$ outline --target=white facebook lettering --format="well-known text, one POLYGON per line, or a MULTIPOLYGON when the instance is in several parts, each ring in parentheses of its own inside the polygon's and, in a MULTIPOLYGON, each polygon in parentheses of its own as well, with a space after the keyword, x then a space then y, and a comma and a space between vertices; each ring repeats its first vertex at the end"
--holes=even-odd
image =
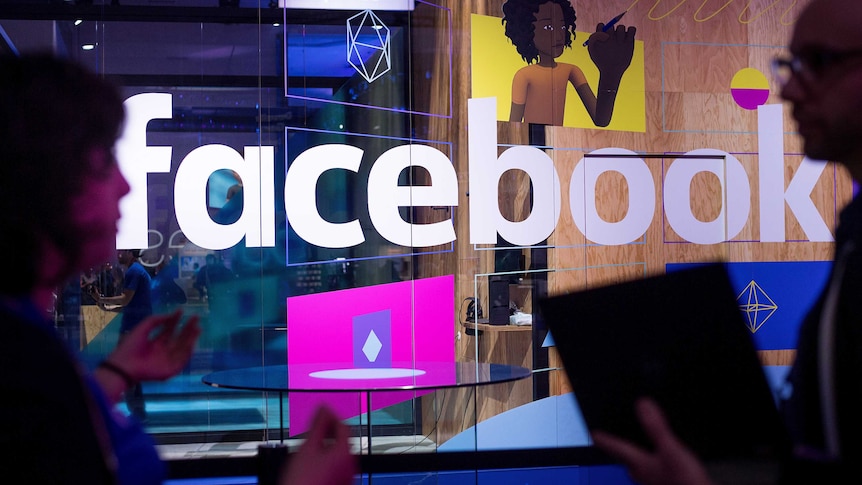
POLYGON ((648 168, 641 159, 612 157, 621 154, 634 154, 634 152, 613 148, 595 150, 591 155, 609 155, 609 157, 593 157, 582 159, 575 167, 570 184, 570 207, 575 224, 587 238, 597 243, 607 245, 617 245, 630 243, 643 235, 652 222, 655 203, 654 181, 648 168), (599 176, 608 171, 615 171, 623 175, 628 186, 629 198, 629 206, 625 217, 617 223, 610 223, 600 218, 595 204, 596 196, 595 188, 599 176), (583 192, 583 196, 572 196, 583 192))
MULTIPOLYGON (((526 246, 540 243, 553 234, 561 214, 561 182, 552 158, 537 147, 515 146, 497 156, 496 98, 468 99, 469 213, 471 244, 496 244, 498 234, 513 244, 526 246), (501 176, 511 169, 525 172, 534 186, 531 213, 521 222, 508 221, 500 214, 497 191, 501 176)), ((188 240, 205 249, 226 249, 245 239, 246 247, 271 247, 275 245, 274 146, 244 146, 244 156, 228 146, 215 144, 198 147, 186 156, 177 169, 174 192, 177 222, 188 240), (236 223, 220 225, 211 219, 207 210, 206 187, 211 173, 224 169, 236 171, 243 180, 243 209, 236 223)), ((423 224, 406 222, 400 215, 399 207, 458 206, 458 181, 452 162, 441 152, 429 146, 412 144, 395 147, 382 154, 371 167, 368 180, 368 211, 373 227, 384 238, 399 246, 426 247, 449 243, 456 239, 452 219, 423 224), (398 186, 399 173, 411 166, 423 167, 431 176, 430 186, 398 186)), ((580 160, 573 170, 569 191, 569 205, 576 227, 591 241, 606 245, 625 244, 641 238, 653 222, 655 207, 655 182, 645 162, 631 151, 619 148, 603 148, 580 160), (622 175, 629 189, 629 202, 624 219, 614 222, 603 221, 596 206, 596 185, 601 175, 610 170, 622 175)), ((749 179, 740 161, 722 150, 698 149, 671 163, 665 176, 662 197, 668 224, 684 239, 695 244, 714 244, 730 240, 742 232, 751 212, 749 179), (712 221, 700 221, 692 213, 690 187, 693 176, 701 172, 713 173, 722 185, 721 213, 712 221)), ((785 241, 784 201, 811 241, 832 241, 832 234, 809 196, 824 170, 824 163, 805 159, 785 190, 782 113, 781 104, 759 107, 759 151, 760 239, 765 242, 785 241)), ((285 176, 284 199, 288 221, 298 236, 311 245, 329 248, 350 248, 366 241, 360 221, 330 222, 321 217, 316 200, 316 185, 327 170, 347 170, 358 174, 364 151, 349 145, 331 144, 309 148, 296 157, 285 176)), ((126 99, 128 123, 117 148, 120 167, 132 190, 121 202, 122 217, 117 238, 118 248, 147 248, 147 173, 170 173, 171 147, 146 146, 146 126, 150 119, 171 118, 171 94, 145 93, 126 99)))
POLYGON ((532 245, 541 242, 553 233, 559 219, 561 203, 560 181, 552 160, 546 153, 535 147, 520 146, 510 148, 497 158, 496 109, 496 97, 468 100, 470 211, 470 243, 475 244, 495 244, 497 232, 509 242, 516 245, 532 245), (500 177, 508 170, 521 170, 529 175, 535 187, 542 189, 533 191, 533 205, 530 215, 521 222, 508 221, 500 214, 497 194, 500 177))
POLYGON ((174 190, 176 216, 180 228, 189 240, 201 247, 209 249, 224 249, 234 246, 245 237, 247 247, 271 247, 275 246, 274 183, 274 148, 266 146, 262 147, 250 146, 244 147, 245 158, 229 146, 212 144, 198 147, 187 155, 177 170, 175 185, 182 190, 174 190), (212 220, 208 213, 206 192, 208 179, 213 172, 224 169, 232 170, 238 173, 243 183, 243 210, 238 220, 231 224, 219 224, 212 220))
POLYGON ((315 246, 331 248, 340 248, 351 247, 362 243, 365 239, 359 221, 355 220, 344 223, 334 223, 324 220, 317 209, 316 196, 316 188, 319 177, 328 170, 341 169, 358 172, 363 151, 353 146, 332 144, 313 147, 297 156, 286 176, 284 192, 285 207, 288 219, 295 232, 305 241, 315 246))
POLYGON ((723 158, 706 158, 702 159, 684 158, 675 160, 670 166, 665 177, 664 206, 668 221, 673 229, 686 240, 699 244, 716 244, 733 238, 742 230, 750 212, 750 189, 745 171, 738 159, 725 152, 712 149, 700 149, 686 153, 692 156, 723 156, 723 158), (690 191, 692 178, 699 172, 713 173, 721 184, 721 194, 722 200, 720 214, 712 221, 704 222, 697 219, 691 210, 690 191), (728 192, 734 196, 727 198, 728 192))
POLYGON ((441 152, 431 147, 413 144, 396 147, 388 150, 377 159, 370 172, 368 182, 368 207, 372 223, 382 237, 397 245, 412 247, 425 247, 448 243, 456 238, 451 218, 437 223, 413 224, 404 221, 399 214, 399 207, 440 206, 458 206, 457 177, 450 160, 441 152), (411 166, 419 166, 425 168, 431 176, 432 186, 398 186, 398 177, 402 171, 411 166))
POLYGON ((828 242, 833 240, 832 234, 809 196, 826 166, 825 163, 805 158, 784 192, 783 107, 779 104, 758 106, 758 137, 760 212, 761 229, 760 240, 764 242, 785 242, 785 217, 784 205, 785 201, 810 240, 828 242))
POLYGON ((130 187, 130 192, 120 202, 121 218, 118 225, 117 249, 140 249, 148 247, 147 174, 151 172, 158 173, 170 173, 170 167, 172 148, 147 146, 146 141, 146 128, 149 121, 153 119, 172 118, 172 96, 167 93, 145 93, 130 97, 124 103, 127 115, 124 131, 116 146, 118 164, 130 187))

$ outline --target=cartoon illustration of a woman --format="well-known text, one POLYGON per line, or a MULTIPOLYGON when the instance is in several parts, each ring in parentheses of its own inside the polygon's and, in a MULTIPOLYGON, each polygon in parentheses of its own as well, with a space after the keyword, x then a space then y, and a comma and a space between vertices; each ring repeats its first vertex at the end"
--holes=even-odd
POLYGON ((604 24, 600 23, 589 38, 588 51, 600 74, 597 93, 593 93, 582 70, 577 65, 555 62, 566 48, 570 48, 575 37, 575 11, 568 0, 507 0, 503 5, 505 33, 528 65, 520 69, 513 78, 510 121, 562 126, 564 117, 567 84, 571 82, 595 125, 603 127, 610 123, 618 88, 622 77, 631 62, 634 49, 635 27, 618 26, 603 33, 604 24))

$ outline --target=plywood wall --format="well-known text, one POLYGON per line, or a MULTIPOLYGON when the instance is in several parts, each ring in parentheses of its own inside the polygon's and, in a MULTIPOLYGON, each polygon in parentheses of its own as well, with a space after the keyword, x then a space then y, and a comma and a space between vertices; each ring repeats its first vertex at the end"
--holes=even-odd
MULTIPOLYGON (((786 242, 760 242, 758 110, 743 109, 731 95, 731 81, 740 70, 753 67, 769 79, 768 105, 782 103, 769 66, 774 55, 782 53, 792 31, 793 22, 807 1, 767 0, 712 2, 677 0, 574 1, 580 32, 625 10, 624 24, 637 26, 637 39, 643 43, 645 131, 632 132, 568 127, 545 127, 545 151, 553 160, 563 187, 563 208, 558 226, 548 240, 548 290, 551 294, 663 273, 667 263, 708 261, 751 262, 826 261, 831 258, 831 242, 811 242, 791 211, 785 211, 786 242), (664 158, 643 158, 655 183, 653 223, 638 240, 626 245, 596 245, 576 225, 568 208, 569 198, 583 196, 566 191, 574 168, 589 152, 610 146, 644 154, 665 154, 664 158), (724 242, 703 245, 685 241, 669 223, 665 213, 663 178, 678 155, 705 147, 733 154, 744 169, 749 182, 750 213, 741 231, 724 242)), ((429 121, 431 132, 453 142, 452 156, 461 189, 459 203, 453 217, 458 238, 452 255, 442 256, 439 267, 452 268, 456 275, 456 313, 462 300, 471 295, 486 298, 486 280, 475 276, 494 272, 491 246, 470 245, 468 146, 468 99, 472 97, 471 14, 502 17, 502 0, 441 0, 439 14, 433 22, 452 33, 432 39, 438 53, 451 52, 451 73, 442 62, 436 74, 452 75, 452 118, 429 121)), ((841 207, 849 200, 853 188, 847 175, 830 163, 810 195, 825 223, 831 228, 841 207)), ((621 175, 608 171, 596 183, 596 206, 603 221, 620 221, 630 208, 629 189, 621 175)), ((721 214, 723 186, 717 178, 704 173, 691 178, 690 209, 699 220, 709 221, 721 214)), ((516 220, 529 212, 529 178, 515 174, 504 177, 499 196, 500 212, 516 220)), ((782 114, 785 185, 790 182, 802 161, 801 145, 786 105, 782 114)), ((497 132, 500 154, 510 146, 530 143, 526 124, 498 121, 497 132)), ((457 355, 462 359, 483 359, 479 344, 456 322, 457 355)), ((792 348, 765 352, 765 362, 783 364, 793 359, 792 348)), ((441 439, 471 424, 453 417, 445 429, 438 429, 441 439)), ((553 392, 565 391, 565 383, 554 378, 553 392)), ((462 403, 452 405, 451 414, 466 409, 462 403)), ((517 403, 531 397, 512 398, 517 403)), ((552 188, 532 187, 535 192, 552 188)), ((738 195, 724 192, 726 199, 738 195)))

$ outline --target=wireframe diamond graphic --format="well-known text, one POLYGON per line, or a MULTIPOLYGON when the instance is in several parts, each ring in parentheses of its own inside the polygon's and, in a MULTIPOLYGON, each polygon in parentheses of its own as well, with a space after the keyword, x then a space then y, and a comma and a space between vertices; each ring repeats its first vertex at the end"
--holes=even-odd
POLYGON ((347 19, 347 62, 370 83, 377 79, 391 69, 390 40, 390 29, 370 10, 366 10, 347 19))
POLYGON ((763 325, 775 312, 779 307, 754 280, 752 280, 737 297, 740 309, 746 317, 749 330, 753 333, 757 332, 763 325))
POLYGON ((363 352, 370 362, 375 362, 382 348, 382 344, 375 332, 371 330, 362 348, 363 352))

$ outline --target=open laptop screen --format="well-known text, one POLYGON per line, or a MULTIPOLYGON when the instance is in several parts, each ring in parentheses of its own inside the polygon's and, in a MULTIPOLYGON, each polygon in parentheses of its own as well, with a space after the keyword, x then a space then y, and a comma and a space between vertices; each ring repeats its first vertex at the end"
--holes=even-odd
POLYGON ((750 333, 745 324, 724 266, 715 263, 619 284, 551 297, 541 301, 539 306, 550 331, 588 427, 607 431, 649 446, 634 413, 634 401, 641 396, 651 396, 663 408, 674 431, 702 458, 768 457, 780 452, 786 440, 774 399, 756 354, 750 333))

